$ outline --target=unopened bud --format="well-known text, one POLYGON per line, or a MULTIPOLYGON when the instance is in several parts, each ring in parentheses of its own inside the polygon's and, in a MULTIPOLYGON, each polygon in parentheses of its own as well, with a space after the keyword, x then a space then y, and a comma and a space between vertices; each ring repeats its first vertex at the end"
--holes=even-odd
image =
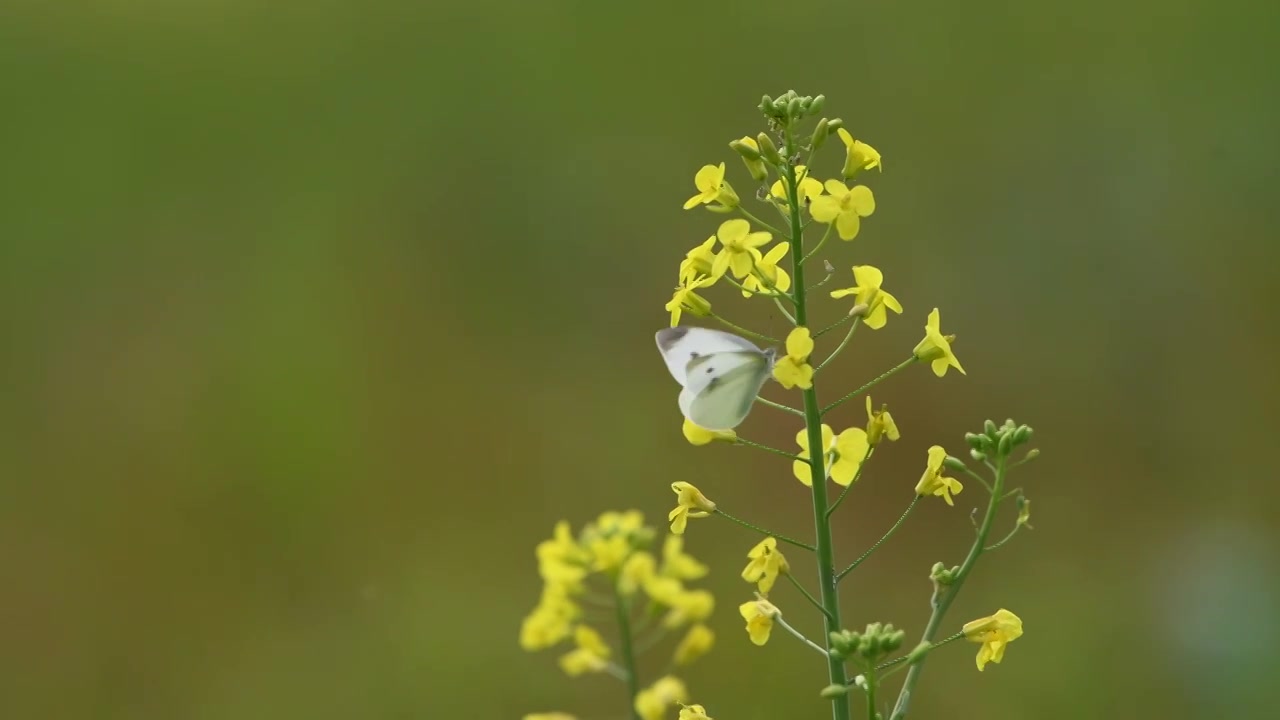
POLYGON ((839 118, 834 118, 827 121, 827 126, 828 134, 835 134, 837 130, 843 126, 843 121, 839 118))
POLYGON ((810 152, 816 152, 822 146, 828 134, 828 120, 823 117, 817 124, 811 137, 810 146, 810 152))
POLYGON ((827 699, 834 699, 846 695, 849 691, 849 687, 841 684, 832 684, 827 686, 820 691, 820 697, 827 699))
POLYGON ((995 424, 992 420, 989 419, 984 422, 984 433, 993 441, 998 440, 997 433, 997 428, 995 424))
POLYGON ((1040 454, 1040 450, 1037 448, 1033 448, 1027 452, 1024 458, 1024 461, 1028 461, 1037 458, 1040 454))
POLYGON ((984 435, 972 433, 965 433, 965 439, 967 444, 972 448, 976 450, 982 450, 990 445, 990 440, 984 435))
POLYGON ((971 457, 976 461, 982 462, 987 459, 986 453, 976 449, 971 449, 970 452, 971 457))
POLYGON ((813 97, 809 105, 808 110, 811 114, 818 114, 825 105, 825 95, 820 94, 814 97, 813 97))
POLYGON ((775 165, 782 165, 782 159, 775 145, 770 137, 767 133, 762 132, 757 137, 757 141, 759 152, 765 160, 775 165))
POLYGON ((960 459, 949 455, 944 458, 943 467, 952 470, 959 471, 963 471, 967 469, 967 465, 960 459))
POLYGON ((1013 445, 1013 432, 1005 432, 1000 435, 998 447, 998 453, 1002 456, 1007 456, 1012 449, 1013 445))
POLYGON ((1031 437, 1033 433, 1032 428, 1026 425, 1021 425, 1014 433, 1014 442, 1017 444, 1022 444, 1028 441, 1031 437))

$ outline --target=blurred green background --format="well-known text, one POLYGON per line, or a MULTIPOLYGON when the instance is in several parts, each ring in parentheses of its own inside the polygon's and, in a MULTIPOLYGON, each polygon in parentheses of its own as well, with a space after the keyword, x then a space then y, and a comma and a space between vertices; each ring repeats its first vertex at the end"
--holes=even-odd
MULTIPOLYGON (((987 417, 1032 423, 1044 455, 1022 475, 1036 526, 980 566, 947 626, 1008 606, 1027 626, 1002 665, 975 672, 972 646, 946 648, 927 667, 914 718, 1262 717, 1280 701, 1280 486, 1267 448, 1277 430, 1276 303, 1280 102, 1274 85, 1280 12, 1273 2, 914 3, 254 2, 9 0, 0 7, 0 317, 5 333, 0 401, 0 715, 6 718, 512 718, 553 707, 588 717, 621 716, 620 690, 609 678, 564 679, 550 653, 522 654, 516 631, 539 592, 532 547, 563 517, 578 526, 605 509, 639 508, 659 524, 674 501, 668 483, 689 479, 731 510, 792 534, 811 533, 808 499, 785 465, 745 449, 689 446, 680 434, 675 388, 653 344, 682 253, 711 234, 722 216, 680 209, 699 165, 726 161, 740 190, 751 184, 726 142, 762 129, 756 106, 762 93, 826 93, 829 112, 884 154, 885 172, 870 179, 879 207, 855 243, 829 245, 835 264, 875 263, 908 312, 877 333, 863 332, 819 388, 829 398, 892 365, 918 340, 927 310, 938 305, 968 376, 906 373, 872 393, 891 406, 905 437, 879 455, 838 516, 838 556, 849 560, 883 532, 906 504, 930 443, 954 448, 987 417)), ((754 538, 723 522, 692 524, 687 548, 711 564, 719 646, 684 677, 716 718, 823 717, 821 664, 796 642, 749 646, 734 608, 750 594, 737 575, 754 538)), ((950 508, 929 502, 843 587, 847 625, 886 620, 918 633, 927 615, 929 565, 962 558, 974 494, 950 508)), ((784 333, 778 315, 715 287, 717 307, 762 331, 784 333)), ((797 427, 758 407, 742 434, 788 448, 797 427)), ((776 594, 809 633, 818 628, 784 586, 776 594)), ((864 420, 854 402, 832 417, 838 427, 864 420)), ((840 168, 835 150, 816 169, 824 177, 840 168)))

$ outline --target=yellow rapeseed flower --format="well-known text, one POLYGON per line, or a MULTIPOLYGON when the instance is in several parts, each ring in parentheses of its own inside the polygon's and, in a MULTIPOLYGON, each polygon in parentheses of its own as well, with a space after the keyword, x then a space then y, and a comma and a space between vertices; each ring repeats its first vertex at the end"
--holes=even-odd
POLYGON ((519 641, 522 649, 531 652, 553 646, 571 634, 574 622, 581 616, 581 609, 570 599, 564 586, 553 583, 545 583, 539 603, 522 622, 519 641))
POLYGON ((787 291, 791 285, 791 278, 784 269, 778 267, 778 263, 787 255, 790 246, 786 241, 776 244, 766 255, 753 248, 751 250, 754 267, 753 273, 744 279, 742 293, 745 298, 754 294, 771 295, 787 291))
POLYGON ((631 595, 644 586, 656 573, 656 561, 652 554, 642 551, 633 553, 624 563, 618 579, 618 591, 625 595, 631 595))
POLYGON ((862 462, 866 457, 869 446, 866 432, 861 428, 849 428, 840 433, 835 442, 835 459, 829 466, 828 475, 834 482, 842 486, 847 487, 852 483, 862 462))
POLYGON ((547 713, 533 713, 524 715, 522 720, 577 720, 576 716, 570 714, 559 712, 551 712, 547 713))
POLYGON ((610 649, 597 632, 585 625, 579 625, 575 630, 574 636, 577 647, 560 658, 560 663, 562 670, 572 677, 591 672, 601 672, 607 668, 610 649))
POLYGON ((678 628, 690 622, 699 622, 708 619, 714 610, 714 597, 712 593, 703 589, 696 590, 684 590, 668 597, 670 609, 662 621, 664 627, 671 629, 678 628))
POLYGON ((713 273, 713 266, 715 257, 714 246, 717 239, 714 234, 703 243, 687 252, 685 259, 681 261, 679 272, 679 281, 683 286, 703 276, 711 278, 702 287, 712 286, 719 277, 713 273))
POLYGON ((736 432, 732 430, 714 431, 700 427, 687 418, 683 420, 682 432, 686 439, 695 446, 705 445, 718 440, 731 442, 737 439, 736 432))
POLYGON ((752 150, 755 157, 749 157, 740 153, 746 167, 755 181, 762 182, 767 179, 768 171, 764 162, 759 156, 759 145, 755 138, 748 136, 744 136, 738 142, 752 150))
POLYGON ((711 277, 701 276, 682 282, 675 290, 670 301, 663 308, 671 313, 670 326, 675 328, 679 323, 682 313, 686 311, 696 316, 708 316, 711 311, 711 305, 709 301, 697 294, 697 290, 709 286, 715 282, 715 278, 711 277))
POLYGON ((845 128, 838 128, 837 132, 846 147, 846 158, 843 170, 843 176, 851 179, 859 170, 882 169, 882 163, 880 154, 868 144, 855 140, 845 128))
POLYGON ((696 704, 695 705, 683 706, 679 714, 678 720, 714 720, 706 714, 704 706, 696 704))
POLYGON ((784 388, 790 389, 796 387, 807 389, 812 387, 813 368, 806 362, 815 347, 809 329, 805 327, 797 327, 791 331, 786 340, 787 354, 776 362, 772 371, 775 378, 784 388))
POLYGON ((789 572, 789 565, 785 557, 777 548, 777 540, 773 537, 767 537, 751 549, 748 554, 749 562, 740 575, 745 581, 757 584, 759 592, 767 595, 774 585, 779 574, 789 572))
POLYGON ((725 165, 722 161, 718 166, 708 165, 703 166, 695 175, 695 186, 699 192, 684 203, 684 209, 690 209, 700 204, 704 205, 714 202, 719 202, 724 208, 733 208, 738 206, 739 198, 725 179, 725 165))
POLYGON ((664 541, 662 552, 661 574, 668 577, 674 577, 681 580, 695 580, 705 576, 709 570, 707 566, 683 551, 683 537, 678 535, 667 535, 664 541))
POLYGON ((577 540, 572 536, 569 521, 562 520, 556 524, 552 538, 539 543, 535 550, 538 561, 540 575, 545 582, 561 584, 571 588, 578 588, 586 574, 591 555, 578 544, 577 540))
POLYGON ((875 447, 883 436, 891 441, 896 441, 901 437, 895 422, 884 405, 879 412, 873 411, 871 395, 866 395, 866 409, 868 417, 868 423, 866 431, 868 444, 875 447))
MULTIPOLYGON (((831 478, 836 483, 846 487, 851 484, 867 452, 868 446, 866 432, 860 428, 848 428, 836 437, 829 425, 822 424, 821 429, 824 452, 824 465, 826 476, 831 478)), ((807 486, 812 486, 812 478, 811 467, 807 459, 811 458, 807 429, 802 428, 796 435, 796 442, 802 448, 798 456, 806 460, 793 460, 793 474, 799 481, 807 486)))
POLYGON ((934 308, 929 315, 925 329, 925 336, 914 349, 913 353, 919 360, 929 362, 934 373, 939 377, 944 377, 949 367, 954 367, 963 374, 967 374, 962 367, 951 349, 950 344, 954 339, 954 335, 946 336, 942 335, 940 329, 940 314, 938 309, 934 308))
POLYGON ((648 688, 640 691, 636 696, 634 702, 634 708, 642 720, 663 720, 669 708, 673 705, 686 703, 689 699, 687 689, 683 682, 673 676, 668 675, 661 678, 648 688))
POLYGON ((652 599, 655 604, 666 607, 673 607, 677 602, 681 594, 685 592, 682 582, 676 578, 657 575, 653 575, 646 580, 643 586, 645 593, 652 599))
POLYGON ((683 534, 689 518, 700 518, 705 517, 715 510, 716 505, 691 484, 686 482, 676 482, 671 485, 672 490, 678 495, 677 507, 670 511, 668 519, 671 523, 671 533, 678 535, 683 534))
MULTIPOLYGON (((798 182, 797 194, 804 206, 823 194, 823 184, 817 179, 809 177, 806 166, 796 165, 795 171, 798 182)), ((774 182, 770 189, 771 195, 783 201, 783 208, 787 199, 787 192, 782 179, 774 182)))
POLYGON ((691 626, 674 651, 674 663, 679 666, 688 665, 704 655, 713 647, 715 635, 713 631, 704 624, 699 623, 691 626))
POLYGON ((776 617, 781 615, 780 610, 766 599, 758 598, 757 600, 746 602, 739 606, 740 614, 747 623, 746 628, 751 642, 759 646, 765 645, 769 638, 776 617))
POLYGON ((729 270, 736 278, 741 279, 751 274, 755 257, 751 251, 768 243, 772 238, 771 233, 762 231, 751 232, 749 221, 739 218, 724 221, 718 229, 717 234, 721 247, 716 256, 713 265, 713 277, 719 277, 729 270))
MULTIPOLYGON (((807 460, 812 457, 810 452, 807 428, 803 428, 796 434, 796 442, 801 448, 801 452, 797 455, 805 460, 793 460, 793 475, 804 485, 812 487, 812 477, 810 464, 807 460)), ((829 454, 835 449, 835 437, 832 428, 824 423, 821 427, 821 431, 824 459, 824 467, 829 467, 829 454)))
POLYGON ((952 495, 961 493, 963 486, 956 478, 942 477, 943 463, 947 455, 945 449, 937 445, 929 447, 928 454, 927 467, 914 491, 921 496, 932 495, 942 497, 948 505, 954 505, 952 495))
POLYGON ((868 308, 861 323, 872 329, 881 329, 887 322, 887 309, 899 314, 903 313, 903 308, 895 297, 882 289, 883 275, 879 269, 868 265, 854 266, 852 270, 856 285, 851 288, 832 290, 830 296, 837 299, 851 295, 855 295, 855 305, 866 305, 868 308))
POLYGON ((977 670, 982 671, 987 662, 1001 663, 1005 647, 1023 634, 1022 621, 1016 614, 1002 608, 993 615, 972 621, 963 625, 963 631, 967 639, 983 644, 976 656, 977 670))
POLYGON ((810 213, 817 222, 828 224, 834 222, 839 236, 845 241, 854 239, 860 230, 860 218, 870 216, 875 211, 875 202, 873 194, 869 188, 859 185, 849 188, 838 180, 828 180, 824 185, 829 194, 815 198, 810 205, 810 213))

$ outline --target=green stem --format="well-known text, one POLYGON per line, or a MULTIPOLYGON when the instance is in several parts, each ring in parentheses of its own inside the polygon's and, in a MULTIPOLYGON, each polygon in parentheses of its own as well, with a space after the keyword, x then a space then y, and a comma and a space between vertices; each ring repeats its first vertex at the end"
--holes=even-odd
POLYGON ((874 451, 874 446, 869 445, 866 453, 849 485, 845 487, 834 503, 828 509, 827 514, 828 518, 832 515, 848 494, 850 490, 857 482, 867 462, 874 451))
POLYGON ((878 679, 874 668, 870 668, 865 674, 866 686, 867 712, 868 720, 878 720, 879 716, 876 710, 876 691, 878 683, 878 679))
POLYGON ((860 323, 860 317, 854 319, 854 321, 846 335, 839 345, 814 369, 814 374, 816 374, 829 364, 833 360, 837 357, 850 341, 860 323))
POLYGON ((800 583, 797 579, 788 572, 784 573, 788 579, 817 609, 825 615, 828 613, 819 601, 814 598, 800 583))
POLYGON ((1001 547, 1013 538, 1023 525, 1019 524, 1016 524, 1012 531, 1011 531, 1003 538, 992 545, 984 548, 984 552, 995 550, 1001 547))
POLYGON ((737 436, 735 443, 741 445, 755 448, 785 457, 792 460, 798 460, 807 462, 807 458, 801 458, 794 454, 778 449, 738 437, 737 436))
POLYGON ((823 648, 807 638, 800 632, 787 623, 779 616, 775 616, 774 622, 798 639, 821 654, 829 657, 827 651, 823 648))
POLYGON ((757 395, 756 401, 767 406, 793 414, 802 417, 804 416, 803 411, 778 403, 771 401, 757 395))
POLYGON ((971 470, 966 465, 964 471, 969 477, 978 481, 988 492, 990 494, 992 490, 991 486, 986 479, 971 470))
POLYGON ((739 204, 738 209, 744 217, 771 232, 776 236, 785 238, 786 234, 782 231, 752 214, 739 204))
MULTIPOLYGON (((922 636, 921 642, 931 642, 946 612, 956 597, 984 549, 985 543, 995 517, 1006 475, 1005 458, 999 458, 997 466, 993 491, 982 523, 975 541, 951 584, 940 588, 943 592, 935 593, 932 613, 922 636)), ((924 664, 923 658, 911 667, 901 689, 891 716, 890 720, 900 720, 907 715, 912 694, 924 664)))
POLYGON ((617 611, 616 615, 620 637, 620 653, 624 666, 628 695, 628 716, 635 720, 639 720, 639 716, 635 708, 635 699, 639 691, 639 684, 630 623, 630 605, 626 597, 618 591, 615 582, 615 598, 617 611))
POLYGON ((760 334, 737 325, 714 313, 711 313, 711 317, 727 327, 734 330, 739 333, 770 344, 780 344, 781 341, 766 335, 760 334))
POLYGON ((784 536, 772 532, 731 515, 718 508, 714 512, 714 513, 759 533, 807 550, 811 552, 815 551, 815 547, 806 543, 784 536))
POLYGON ((902 524, 920 499, 920 495, 914 495, 912 500, 908 507, 890 529, 874 544, 857 559, 847 567, 836 575, 838 581, 841 579, 869 557, 878 548, 893 535, 902 524))
POLYGON ((834 221, 827 225, 827 229, 820 240, 817 246, 802 259, 803 263, 814 257, 821 249, 827 241, 835 224, 834 221))
POLYGON ((848 321, 854 315, 846 314, 840 319, 830 325, 815 333, 813 333, 813 337, 816 338, 838 327, 848 321))
MULTIPOLYGON (((820 596, 825 612, 825 638, 840 630, 840 608, 834 569, 832 538, 827 510, 828 506, 825 453, 812 452, 810 460, 820 596)), ((788 208, 793 241, 791 246, 794 278, 796 319, 797 326, 806 326, 807 319, 804 253, 798 187, 794 166, 786 162, 781 170, 788 195, 788 208)), ((822 448, 821 412, 815 387, 811 385, 803 394, 808 443, 808 448, 822 448)), ((850 704, 847 694, 832 698, 833 720, 851 720, 850 704)), ((843 660, 824 653, 827 658, 830 683, 841 683, 844 679, 843 660)), ((789 125, 786 130, 785 157, 791 157, 797 150, 792 130, 789 125)))
POLYGON ((834 275, 834 272, 829 272, 824 278, 824 279, 806 289, 807 292, 815 290, 821 287, 826 284, 831 280, 834 275))
MULTIPOLYGON (((892 674, 908 666, 895 667, 900 665, 911 657, 911 653, 899 657, 876 666, 874 670, 878 671, 893 668, 890 672, 886 672, 880 676, 881 680, 888 677, 892 674)), ((963 637, 964 633, 961 631, 940 641, 931 644, 924 653, 926 654, 940 647, 963 637)))
POLYGON ((819 416, 824 415, 846 401, 872 388, 877 384, 909 366, 917 361, 917 357, 913 356, 852 392, 827 406, 820 411, 819 416))

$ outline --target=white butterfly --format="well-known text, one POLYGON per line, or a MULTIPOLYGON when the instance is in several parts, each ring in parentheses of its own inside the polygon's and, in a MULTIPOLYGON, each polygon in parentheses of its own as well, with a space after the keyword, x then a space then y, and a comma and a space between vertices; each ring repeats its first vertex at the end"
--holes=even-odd
POLYGON ((663 328, 656 333, 656 342, 671 374, 682 387, 678 401, 682 414, 693 423, 707 430, 720 431, 734 429, 746 418, 761 388, 768 378, 776 358, 776 350, 772 348, 762 350, 749 341, 731 333, 695 327, 663 328))

